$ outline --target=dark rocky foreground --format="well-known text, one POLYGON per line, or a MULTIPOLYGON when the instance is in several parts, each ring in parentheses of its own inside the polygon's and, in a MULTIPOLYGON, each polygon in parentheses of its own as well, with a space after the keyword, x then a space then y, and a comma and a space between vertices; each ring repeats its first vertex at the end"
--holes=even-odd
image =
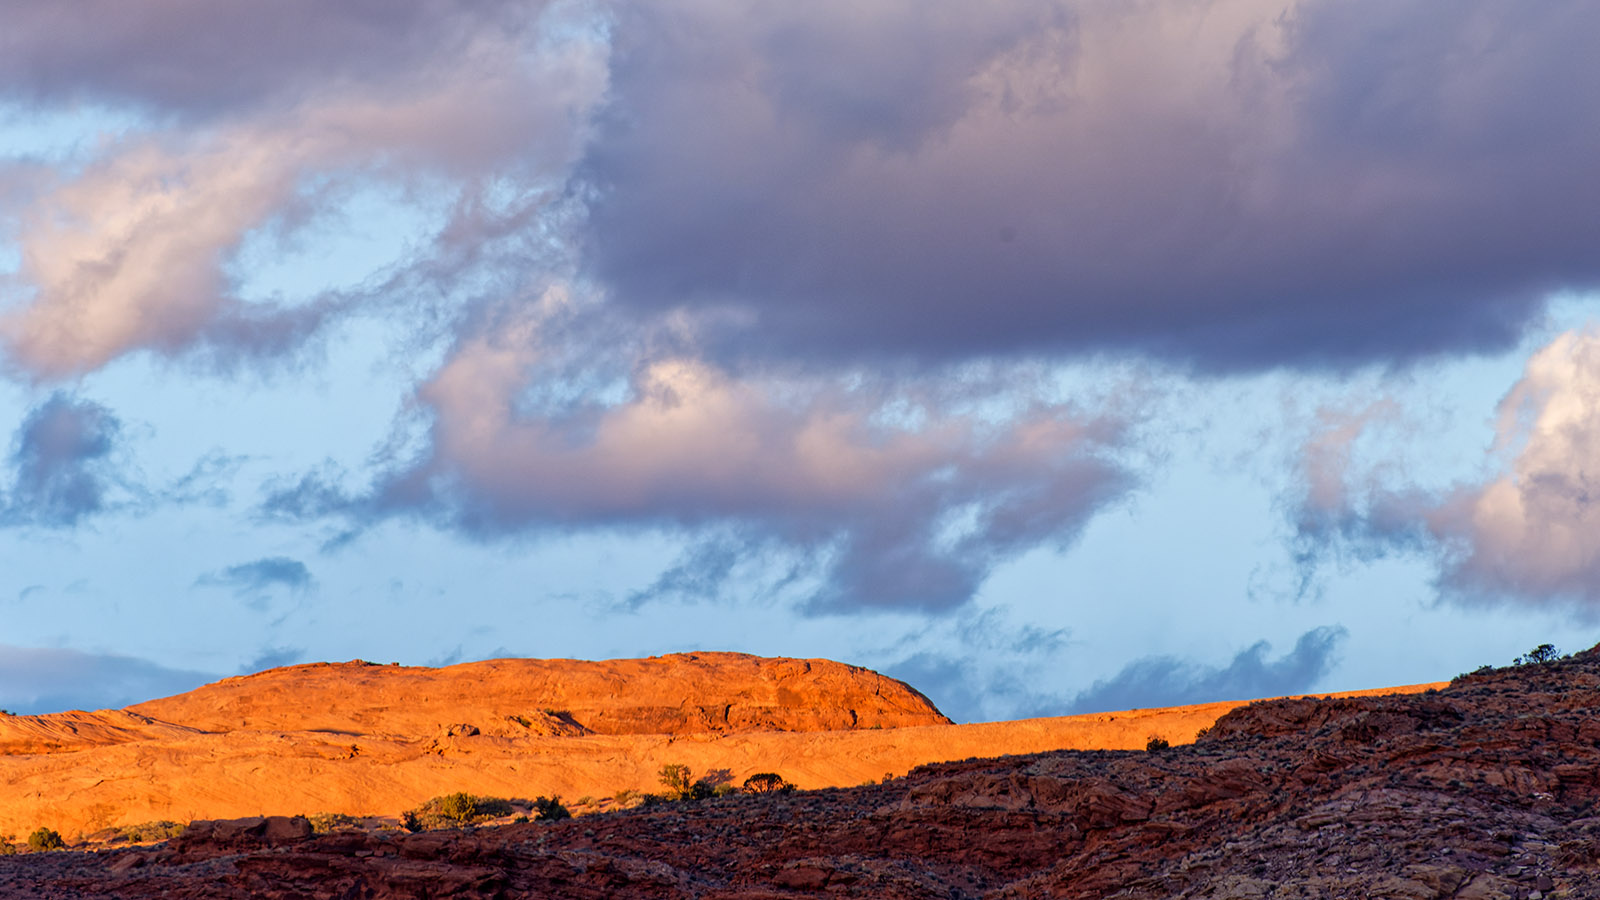
POLYGON ((1234 710, 1194 745, 1153 752, 1065 752, 925 766, 885 785, 680 803, 549 824, 407 834, 354 832, 308 838, 302 821, 278 820, 257 825, 198 823, 165 846, 86 853, 38 853, 0 859, 0 898, 246 898, 773 898, 811 896, 890 898, 1389 898, 1395 900, 1600 897, 1600 652, 1593 650, 1569 659, 1466 676, 1438 693, 1357 699, 1272 701, 1234 710))

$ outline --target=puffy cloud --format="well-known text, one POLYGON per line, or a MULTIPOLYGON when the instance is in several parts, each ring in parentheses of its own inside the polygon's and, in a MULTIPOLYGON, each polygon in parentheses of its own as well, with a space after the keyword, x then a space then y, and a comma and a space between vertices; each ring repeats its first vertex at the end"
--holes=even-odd
POLYGON ((1600 606, 1600 331, 1566 332, 1530 359, 1523 376, 1500 404, 1496 451, 1514 455, 1501 474, 1481 485, 1459 489, 1422 511, 1428 530, 1445 546, 1445 584, 1471 594, 1507 595, 1539 601, 1578 600, 1590 608, 1600 606))
POLYGON ((1267 660, 1270 644, 1261 640, 1240 652, 1226 667, 1209 667, 1170 656, 1150 656, 1133 661, 1110 679, 1095 682, 1090 688, 1078 694, 1062 714, 1073 714, 1180 705, 1229 700, 1244 700, 1304 693, 1331 668, 1338 646, 1348 634, 1342 627, 1321 627, 1304 633, 1297 641, 1293 650, 1276 660, 1267 660))
MULTIPOLYGON (((583 111, 604 89, 603 59, 593 44, 579 40, 538 42, 544 33, 488 31, 474 34, 469 46, 438 47, 426 66, 381 83, 340 83, 279 106, 223 118, 205 127, 131 135, 112 142, 80 172, 62 175, 38 189, 19 219, 20 270, 14 279, 15 302, 0 317, 0 332, 13 366, 37 378, 61 378, 91 371, 128 352, 146 350, 170 356, 200 349, 224 366, 244 357, 282 354, 362 298, 335 294, 270 303, 240 301, 228 265, 245 237, 259 228, 291 229, 314 219, 344 185, 370 177, 412 185, 439 178, 447 191, 507 190, 478 182, 504 176, 521 192, 536 191, 528 179, 548 179, 569 163, 582 136, 583 111)), ((250 17, 213 12, 188 24, 196 29, 212 18, 227 18, 224 31, 250 17)), ((150 48, 130 37, 140 54, 150 48)))
MULTIPOLYGON (((745 545, 771 540, 814 557, 828 574, 828 585, 812 599, 816 609, 879 605, 944 609, 966 601, 994 563, 1041 545, 1067 543, 1091 513, 1121 493, 1132 479, 1115 460, 1128 420, 1116 414, 1090 415, 1063 403, 1018 401, 1013 384, 998 396, 1015 405, 1001 415, 861 379, 807 380, 781 376, 740 378, 689 356, 642 357, 624 386, 593 376, 603 395, 543 396, 539 392, 587 346, 569 342, 573 318, 583 318, 557 287, 528 316, 465 340, 418 393, 419 407, 431 416, 427 448, 421 459, 389 474, 357 507, 372 516, 419 510, 479 535, 569 527, 682 528, 701 533, 733 531, 745 545)), ((273 495, 269 510, 302 516, 347 505, 322 479, 310 478, 273 495)), ((668 589, 727 568, 726 553, 711 553, 689 567, 668 589)))
POLYGON ((90 516, 105 511, 111 503, 110 494, 120 481, 111 458, 122 425, 113 413, 101 405, 57 393, 30 413, 16 432, 11 460, 16 476, 6 503, 6 519, 14 523, 31 523, 54 527, 71 527, 90 516))
POLYGON ((585 229, 588 271, 611 287, 614 301, 637 310, 720 315, 719 358, 959 358, 987 354, 1124 349, 1228 368, 1344 364, 1509 346, 1551 288, 1600 280, 1588 224, 1600 195, 1591 162, 1600 147, 1600 108, 1577 99, 1600 91, 1600 68, 1579 36, 1600 28, 1600 8, 1578 2, 1527 7, 1472 0, 1456 3, 1235 0, 1208 4, 1020 1, 995 4, 821 1, 799 5, 695 0, 618 5, 608 106, 580 171, 592 203, 585 229))
POLYGON ((190 690, 216 678, 206 673, 164 667, 148 661, 120 655, 91 653, 63 648, 20 647, 0 644, 0 706, 16 714, 35 714, 73 709, 117 708, 190 690))
POLYGON ((1600 331, 1565 332, 1529 358, 1522 376, 1499 404, 1495 442, 1485 460, 1488 476, 1443 488, 1423 487, 1404 469, 1354 461, 1352 449, 1374 427, 1403 421, 1403 413, 1391 400, 1353 411, 1323 410, 1319 428, 1303 449, 1302 471, 1305 493, 1294 514, 1304 562, 1315 564, 1324 553, 1352 550, 1360 557, 1379 556, 1399 549, 1434 558, 1446 597, 1463 602, 1520 601, 1546 605, 1575 603, 1592 613, 1600 600, 1600 516, 1595 499, 1600 483, 1600 331))

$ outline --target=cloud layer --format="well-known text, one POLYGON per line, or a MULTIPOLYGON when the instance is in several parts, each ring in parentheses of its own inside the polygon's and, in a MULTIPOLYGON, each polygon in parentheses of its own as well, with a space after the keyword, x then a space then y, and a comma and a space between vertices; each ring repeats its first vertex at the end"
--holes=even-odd
POLYGON ((565 292, 551 288, 535 314, 464 342, 417 395, 431 422, 423 457, 385 475, 367 497, 348 499, 316 478, 285 489, 268 501, 268 509, 295 514, 341 512, 363 518, 419 511, 481 536, 569 527, 685 529, 689 534, 736 532, 745 547, 771 541, 821 560, 829 582, 811 601, 819 609, 878 605, 946 609, 966 601, 994 563, 1040 545, 1066 544, 1094 511, 1126 489, 1131 479, 1115 458, 1129 419, 1039 401, 999 417, 961 406, 958 399, 900 391, 868 380, 737 379, 700 360, 668 356, 642 364, 622 385, 597 379, 619 393, 614 401, 586 393, 528 411, 529 395, 548 371, 565 369, 573 349, 562 340, 575 314, 565 292))
POLYGON ((580 173, 595 198, 585 232, 590 271, 632 309, 736 313, 717 347, 724 356, 949 358, 1048 351, 1132 350, 1224 368, 1348 364, 1508 346, 1553 286, 1597 283, 1589 222, 1600 193, 1590 161, 1600 147, 1600 107, 1576 99, 1600 92, 1600 69, 1579 36, 1600 28, 1600 9, 1584 4, 1363 2, 1081 3, 875 3, 869 12, 846 0, 789 5, 702 0, 619 7, 608 104, 580 173))

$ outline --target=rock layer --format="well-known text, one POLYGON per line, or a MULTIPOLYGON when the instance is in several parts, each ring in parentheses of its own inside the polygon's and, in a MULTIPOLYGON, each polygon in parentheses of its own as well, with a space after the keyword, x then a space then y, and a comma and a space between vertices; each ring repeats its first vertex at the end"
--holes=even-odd
POLYGON ((610 661, 499 659, 440 668, 385 666, 362 662, 292 666, 220 681, 188 693, 133 706, 129 712, 205 731, 314 731, 375 737, 413 738, 455 725, 497 736, 517 737, 529 734, 665 734, 835 730, 949 723, 930 701, 908 685, 872 671, 827 660, 775 659, 732 653, 693 653, 610 661))
POLYGON ((677 803, 556 823, 413 834, 353 832, 303 839, 292 822, 203 823, 164 847, 93 854, 34 854, 0 862, 0 895, 14 897, 405 898, 777 898, 811 896, 895 898, 1294 900, 1383 897, 1410 900, 1533 900, 1600 895, 1600 659, 1593 651, 1578 658, 1464 677, 1441 690, 1412 695, 1264 702, 1232 710, 1196 744, 1153 752, 1067 751, 931 765, 882 785, 677 803))
POLYGON ((0 719, 0 740, 48 751, 0 756, 0 834, 24 835, 43 825, 70 837, 144 822, 320 813, 394 817, 434 796, 460 791, 489 796, 595 798, 589 809, 608 809, 619 790, 654 791, 661 765, 682 762, 698 774, 736 783, 757 772, 778 772, 802 788, 856 785, 930 762, 1065 748, 1141 749, 1151 735, 1182 744, 1238 703, 969 725, 928 724, 948 721, 914 689, 869 671, 822 660, 769 660, 734 654, 708 653, 602 663, 502 659, 435 670, 356 664, 298 666, 226 681, 124 711, 0 719), (699 728, 707 707, 715 730, 638 734, 592 733, 597 727, 699 728), (797 730, 748 731, 755 721, 797 730), (851 722, 855 728, 801 731, 851 722))

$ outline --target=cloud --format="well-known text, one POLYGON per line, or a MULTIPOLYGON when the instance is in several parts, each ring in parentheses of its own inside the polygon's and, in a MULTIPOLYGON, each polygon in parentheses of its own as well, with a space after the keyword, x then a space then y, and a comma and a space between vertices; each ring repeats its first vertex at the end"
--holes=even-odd
MULTIPOLYGON (((418 410, 428 415, 427 441, 418 459, 382 473, 372 490, 353 498, 314 476, 274 491, 265 507, 292 516, 338 513, 369 519, 416 513, 481 537, 573 528, 668 529, 718 538, 731 532, 752 548, 768 540, 817 560, 828 582, 809 601, 815 611, 869 606, 947 609, 965 602, 995 563, 1039 546, 1067 544, 1094 511, 1124 493, 1133 477, 1115 460, 1134 415, 1112 409, 1092 415, 1070 404, 1022 397, 1023 384, 969 389, 1007 411, 1001 416, 921 381, 904 390, 868 379, 797 380, 792 376, 740 379, 698 359, 674 356, 638 359, 623 385, 593 375, 601 394, 541 395, 540 387, 574 382, 547 378, 589 347, 567 340, 583 312, 562 289, 552 288, 533 311, 463 342, 417 393, 418 410)), ((699 577, 725 570, 728 553, 702 553, 681 575, 699 577)), ((672 576, 674 590, 694 582, 672 576)))
POLYGON ((1480 485, 1459 488, 1418 511, 1444 551, 1442 573, 1445 586, 1470 596, 1506 596, 1542 603, 1574 601, 1592 610, 1600 606, 1600 331, 1564 333, 1529 359, 1524 374, 1500 404, 1495 451, 1510 458, 1500 474, 1480 485))
POLYGON ((116 416, 103 406, 58 392, 30 413, 17 430, 11 460, 16 477, 6 501, 6 521, 56 527, 72 527, 91 516, 106 511, 111 504, 110 492, 121 483, 110 459, 122 426, 116 416))
POLYGON ((1255 699, 1304 693, 1331 668, 1335 651, 1347 634, 1344 628, 1324 626, 1304 633, 1297 641, 1293 650, 1276 660, 1267 660, 1270 644, 1262 640, 1237 654, 1228 666, 1220 668, 1201 665, 1172 656, 1150 656, 1133 661, 1110 679, 1095 682, 1090 688, 1078 694, 1061 714, 1080 714, 1107 711, 1185 705, 1217 701, 1255 699))
POLYGON ((1522 375, 1499 404, 1494 445, 1484 460, 1490 475, 1442 489, 1420 488, 1404 473, 1354 465, 1338 448, 1356 440, 1374 421, 1367 414, 1330 419, 1306 449, 1308 491, 1296 513, 1300 543, 1313 549, 1307 559, 1314 564, 1321 553, 1350 549, 1365 558, 1400 551, 1417 553, 1435 562, 1445 598, 1467 603, 1519 602, 1575 607, 1592 615, 1600 606, 1600 454, 1600 331, 1565 332, 1529 358, 1522 375))
POLYGON ((1600 6, 1565 3, 1530 9, 1501 3, 1285 2, 928 4, 899 0, 863 7, 848 0, 787 4, 693 0, 687 3, 618 3, 608 98, 578 173, 591 207, 581 229, 587 274, 606 285, 614 302, 641 313, 707 317, 718 360, 958 359, 989 355, 1129 351, 1221 369, 1385 363, 1511 346, 1552 288, 1600 283, 1588 225, 1600 197, 1591 162, 1600 147, 1600 107, 1567 99, 1600 92, 1600 66, 1579 36, 1600 29, 1600 6))
POLYGON ((445 58, 464 57, 487 35, 510 37, 529 27, 547 4, 532 1, 427 0, 403 5, 289 0, 266 7, 215 4, 199 0, 150 0, 136 9, 115 0, 79 0, 70 9, 52 4, 25 4, 8 10, 6 34, 0 38, 0 83, 8 94, 33 102, 60 104, 83 100, 114 104, 131 102, 160 113, 180 112, 192 116, 226 114, 268 103, 290 101, 339 85, 413 77, 445 58))
POLYGON ((0 644, 0 706, 16 714, 35 714, 73 709, 116 708, 187 691, 213 680, 216 676, 201 672, 167 668, 145 660, 113 654, 98 654, 63 648, 32 648, 0 644))
MULTIPOLYGON (((476 23, 460 41, 444 40, 417 70, 386 68, 403 62, 364 45, 391 80, 333 80, 317 92, 276 85, 285 101, 192 126, 131 132, 108 142, 83 169, 47 178, 17 215, 21 262, 0 327, 10 366, 35 379, 63 379, 95 370, 126 354, 143 351, 174 357, 192 356, 224 370, 249 360, 279 358, 303 344, 328 321, 377 301, 357 291, 266 301, 242 300, 229 265, 247 235, 266 228, 290 232, 318 220, 350 186, 374 180, 405 186, 417 194, 550 194, 536 185, 569 164, 583 133, 584 111, 604 90, 604 66, 592 42, 551 38, 562 22, 530 31, 444 3, 422 4, 441 16, 445 7, 461 13, 409 53, 476 23)), ((371 40, 399 39, 429 25, 421 14, 343 16, 324 12, 294 24, 295 43, 320 20, 372 19, 371 40)), ((271 51, 282 25, 248 33, 255 15, 211 10, 182 27, 217 19, 227 35, 253 47, 259 37, 271 64, 292 65, 271 51)), ((173 71, 171 58, 157 58, 131 25, 127 37, 130 72, 173 71)), ((42 27, 18 31, 17 43, 52 47, 42 27)), ((181 20, 178 10, 206 4, 168 2, 164 11, 181 20)), ((222 84, 237 66, 214 59, 222 84)), ((423 256, 448 250, 449 234, 440 234, 441 247, 418 250, 423 256)), ((334 33, 365 28, 360 22, 332 23, 334 33)), ((174 43, 227 46, 214 34, 206 41, 174 43)), ((101 84, 98 72, 86 71, 85 84, 101 84)), ((190 71, 185 78, 202 85, 201 71, 190 71)))
POLYGON ((1030 625, 1015 626, 1004 621, 1002 610, 991 608, 981 612, 967 611, 948 620, 932 622, 919 632, 903 638, 900 644, 923 648, 881 668, 887 675, 907 682, 933 700, 940 710, 957 722, 996 721, 1050 715, 1062 705, 1060 696, 1040 688, 1066 648, 1071 632, 1067 629, 1048 629, 1030 625), (956 647, 955 651, 940 649, 940 645, 956 647))
POLYGON ((315 586, 315 580, 304 563, 294 559, 279 556, 265 558, 228 567, 219 571, 200 576, 195 582, 195 586, 217 586, 232 589, 238 596, 255 596, 277 588, 296 593, 303 593, 315 586))

